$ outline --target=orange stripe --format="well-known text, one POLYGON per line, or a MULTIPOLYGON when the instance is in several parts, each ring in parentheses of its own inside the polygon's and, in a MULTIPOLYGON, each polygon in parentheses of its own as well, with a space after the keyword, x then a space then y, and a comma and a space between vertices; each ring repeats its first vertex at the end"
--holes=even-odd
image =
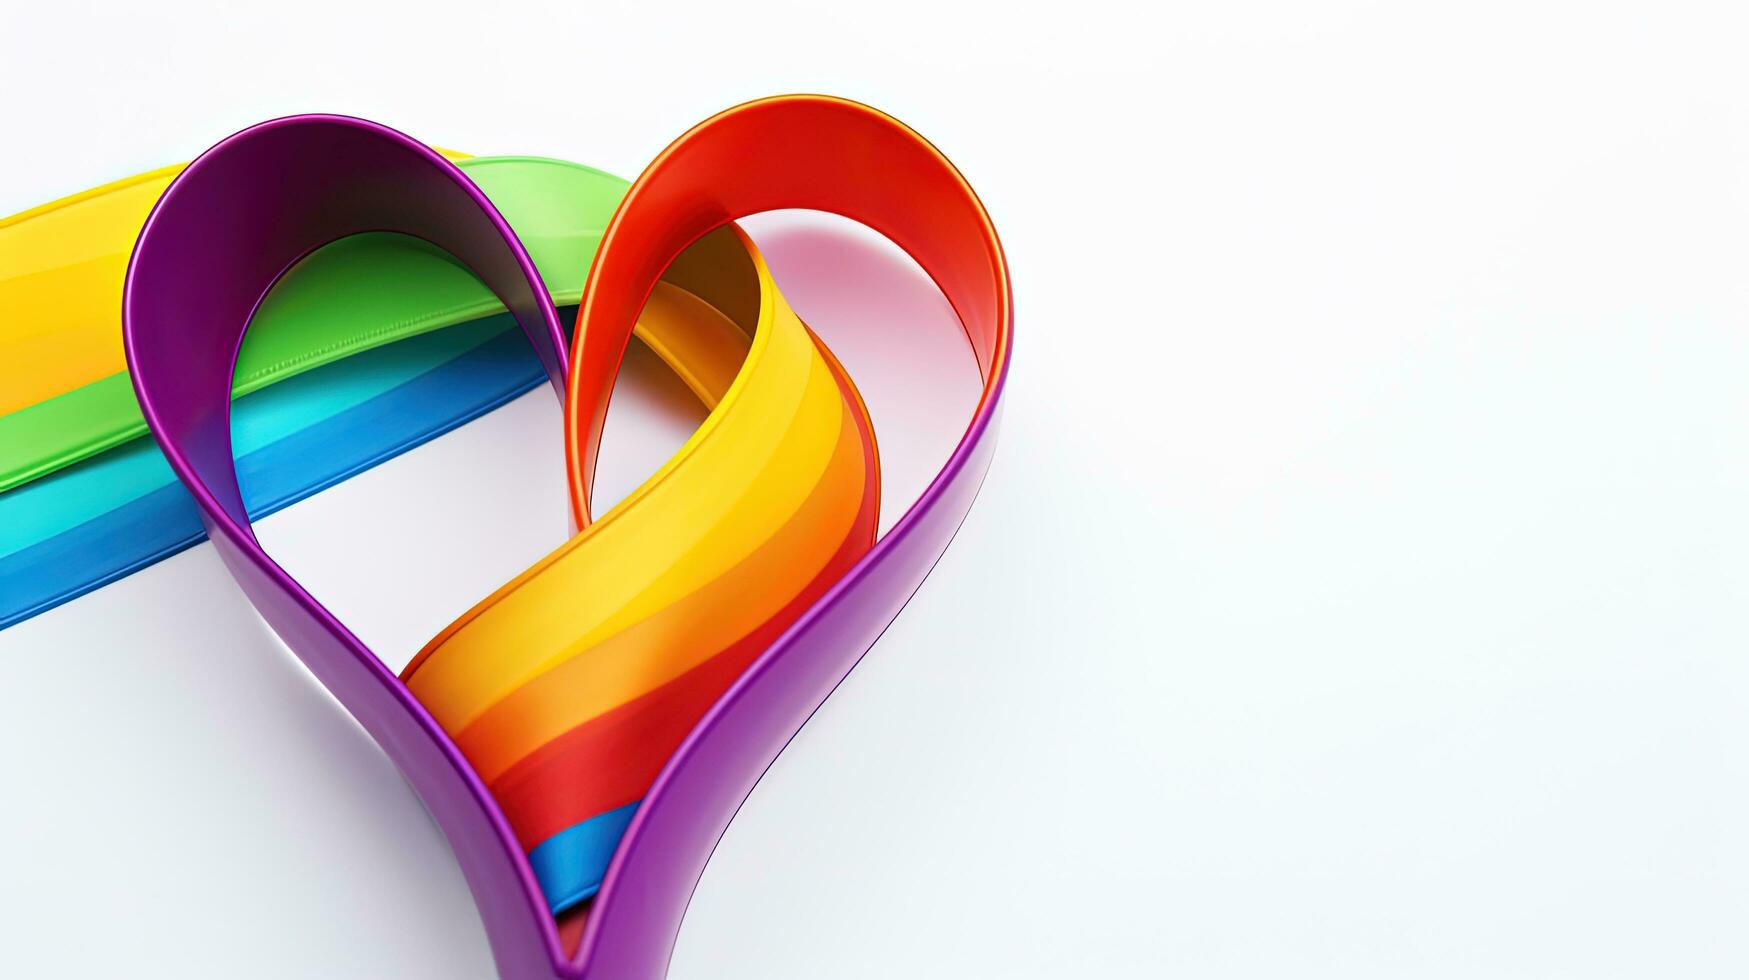
MULTIPOLYGON (((847 398, 841 435, 821 482, 798 509, 762 547, 695 592, 546 672, 507 695, 456 734, 456 741, 484 780, 491 782, 543 744, 538 720, 565 718, 574 703, 575 676, 590 672, 589 658, 626 655, 621 651, 642 651, 680 644, 728 644, 733 638, 722 634, 722 610, 739 606, 769 606, 795 589, 805 588, 817 570, 809 569, 797 576, 793 556, 820 547, 823 525, 830 526, 860 478, 864 494, 879 493, 868 422, 858 403, 847 398), (796 583, 780 589, 773 586, 785 578, 796 583)), ((872 545, 876 524, 864 520, 860 505, 827 540, 851 539, 863 551, 872 545)), ((628 699, 644 694, 675 678, 665 677, 628 693, 628 699)), ((842 392, 848 384, 837 369, 832 373, 842 392)), ((581 723, 587 718, 567 718, 581 723)))
MULTIPOLYGON (((865 553, 873 538, 879 515, 879 480, 867 479, 851 532, 808 585, 763 625, 677 679, 578 726, 535 750, 489 785, 524 847, 531 849, 555 834, 594 816, 638 800, 696 722, 746 668, 865 553)), ((874 439, 867 415, 836 361, 826 356, 847 397, 856 430, 848 441, 862 447, 862 463, 869 474, 877 464, 874 439)))

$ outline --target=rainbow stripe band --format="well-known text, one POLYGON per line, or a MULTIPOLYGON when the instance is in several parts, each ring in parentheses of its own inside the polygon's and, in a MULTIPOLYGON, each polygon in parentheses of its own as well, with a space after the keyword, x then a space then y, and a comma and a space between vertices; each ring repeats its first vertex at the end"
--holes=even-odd
MULTIPOLYGON (((226 140, 191 165, 166 193, 143 232, 129 272, 123 315, 128 361, 145 420, 195 501, 218 551, 262 615, 400 765, 448 836, 479 905, 501 974, 513 978, 659 978, 689 895, 717 838, 759 775, 919 586, 965 516, 988 464, 1009 355, 1010 301, 1005 259, 984 209, 951 164, 917 135, 876 110, 835 99, 794 96, 749 104, 704 122, 663 153, 625 195, 591 267, 569 356, 533 262, 489 202, 450 162, 400 134, 360 120, 306 116, 264 124, 226 140), (523 328, 566 407, 566 448, 578 537, 442 633, 401 682, 258 547, 241 499, 226 425, 231 362, 252 306, 297 255, 351 233, 387 229, 415 234, 448 250, 486 281, 523 328), (729 223, 755 211, 797 207, 834 211, 864 222, 902 245, 935 278, 961 318, 985 378, 985 391, 964 438, 939 476, 888 535, 870 545, 857 530, 875 493, 872 440, 848 379, 760 278, 758 257, 729 223), (753 325, 748 355, 698 435, 636 495, 594 522, 588 500, 607 398, 628 338, 653 297, 699 330, 679 332, 702 353, 727 349, 730 336, 709 324, 753 325), (541 764, 575 737, 578 759, 676 739, 625 825, 612 793, 554 803, 581 762, 541 764), (618 837, 575 953, 564 948, 521 831, 554 830, 531 849, 584 881, 592 840, 618 837), (798 553, 818 563, 750 602, 758 623, 731 623, 733 570, 782 565, 798 553), (601 568, 621 536, 641 538, 655 557, 616 583, 601 568), (555 607, 579 602, 572 588, 596 582, 618 590, 585 613, 555 607), (674 683, 695 692, 641 714, 633 706, 674 683), (669 649, 638 630, 663 615, 678 616, 655 633, 684 639, 669 649), (495 712, 514 697, 565 712, 495 712), (746 481, 698 488, 711 473, 736 474, 746 481), (584 706, 578 695, 603 693, 606 676, 626 682, 584 706), (516 786, 540 786, 517 803, 516 786), (780 491, 773 503, 748 488, 780 491)), ((694 389, 713 392, 708 365, 694 389)))
MULTIPOLYGON (((542 370, 513 324, 494 317, 369 351, 239 398, 233 404, 232 426, 241 489, 250 516, 261 518, 481 415, 540 384, 542 370)), ((0 628, 4 628, 199 543, 205 535, 197 509, 154 445, 141 438, 0 494, 0 628)))
MULTIPOLYGON (((0 416, 0 629, 150 564, 205 538, 195 507, 150 439, 126 371, 118 323, 128 254, 153 204, 181 167, 177 165, 91 190, 0 220, 0 388, 7 398, 50 396, 0 416)), ((314 252, 281 277, 253 317, 235 361, 231 423, 245 501, 256 519, 477 416, 536 385, 543 372, 531 349, 499 335, 518 328, 492 293, 448 256, 415 238, 385 233, 348 237, 314 252)), ((577 164, 532 157, 469 157, 456 163, 489 196, 527 246, 555 303, 576 304, 589 260, 628 182, 577 164)), ((644 340, 671 353, 675 345, 644 330, 644 340)))
POLYGON ((686 445, 625 501, 442 631, 401 674, 409 688, 446 728, 498 800, 523 846, 533 852, 571 854, 571 867, 540 875, 551 908, 561 912, 595 893, 616 840, 596 833, 597 818, 635 804, 690 728, 748 664, 872 545, 878 516, 878 475, 872 426, 848 376, 784 302, 752 243, 730 225, 696 243, 645 301, 640 318, 670 338, 722 337, 681 359, 696 365, 719 361, 727 388, 700 391, 713 410, 686 445), (605 844, 605 854, 585 851, 580 839, 605 844))

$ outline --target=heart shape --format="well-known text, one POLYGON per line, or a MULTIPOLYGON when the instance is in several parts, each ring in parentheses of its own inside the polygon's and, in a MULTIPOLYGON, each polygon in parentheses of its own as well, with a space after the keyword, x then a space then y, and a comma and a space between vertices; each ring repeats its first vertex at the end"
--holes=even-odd
MULTIPOLYGON (((130 265, 122 315, 128 364, 146 423, 195 501, 215 547, 262 616, 400 766, 450 841, 479 906, 500 972, 510 978, 661 977, 690 893, 716 841, 759 776, 919 587, 966 515, 988 465, 1010 356, 1011 300, 1004 254, 982 204, 945 157, 898 121, 861 104, 812 95, 749 102, 700 124, 663 152, 627 191, 591 267, 569 357, 553 306, 527 253, 486 197, 444 157, 391 129, 344 117, 302 116, 261 124, 221 142, 178 176, 148 219, 130 265), (231 371, 249 317, 278 276, 315 247, 369 230, 410 233, 450 252, 493 290, 522 327, 565 406, 567 466, 577 537, 445 631, 409 667, 404 683, 260 548, 239 495, 228 424, 231 371), (923 495, 883 538, 869 544, 872 442, 849 382, 782 304, 735 219, 783 207, 827 210, 861 221, 898 243, 931 275, 961 317, 986 385, 961 443, 923 495), (613 696, 582 710, 566 702, 602 694, 605 674, 585 672, 501 715, 499 733, 536 719, 547 726, 511 748, 470 728, 560 663, 572 665, 632 632, 601 625, 640 600, 630 624, 698 602, 676 621, 687 642, 664 645, 660 630, 614 655, 643 669, 619 694, 660 691, 681 667, 754 635, 723 674, 675 716, 682 735, 623 827, 607 831, 611 856, 574 955, 566 951, 528 850, 528 817, 492 794, 481 768, 503 777, 561 736, 607 716, 613 696), (588 505, 607 402, 628 338, 650 301, 692 302, 657 285, 664 277, 717 311, 744 310, 754 283, 752 350, 698 435, 646 487, 595 523, 588 505), (651 504, 663 492, 697 501, 711 474, 733 504, 762 504, 788 483, 789 506, 725 512, 678 529, 653 518, 685 517, 689 503, 651 504), (738 609, 733 568, 783 568, 796 561, 797 574, 738 609), (640 541, 651 565, 627 588, 603 561, 637 561, 640 541), (754 279, 726 273, 739 253, 755 267, 754 279), (729 620, 746 611, 766 632, 729 620), (798 526, 800 513, 832 515, 798 526), (733 472, 750 482, 722 487, 733 472)), ((586 758, 618 758, 610 737, 531 783, 528 806, 544 806, 586 758)), ((549 828, 604 802, 602 797, 536 825, 549 828)))

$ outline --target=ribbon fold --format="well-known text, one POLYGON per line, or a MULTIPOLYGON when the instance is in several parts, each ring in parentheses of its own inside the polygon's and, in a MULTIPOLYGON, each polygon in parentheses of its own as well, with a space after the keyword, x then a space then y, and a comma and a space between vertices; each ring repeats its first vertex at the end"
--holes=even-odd
POLYGON ((662 153, 626 192, 590 265, 570 349, 536 265, 491 201, 452 163, 416 141, 364 120, 310 115, 265 123, 222 141, 175 178, 147 222, 130 263, 123 305, 124 347, 142 414, 232 573, 266 620, 395 760, 448 836, 480 908, 501 974, 513 978, 659 978, 693 886, 724 827, 763 771, 919 587, 965 517, 988 465, 1010 354, 1011 304, 1006 262, 987 213, 962 177, 934 147, 889 116, 847 100, 797 95, 748 103, 701 123, 662 153), (259 547, 240 494, 228 420, 233 362, 249 317, 276 279, 313 250, 356 233, 408 233, 448 252, 480 278, 519 325, 564 406, 571 507, 579 534, 446 628, 398 678, 259 547), (986 382, 961 444, 922 496, 886 535, 874 541, 879 476, 872 429, 848 376, 780 297, 756 250, 733 221, 779 207, 828 210, 865 223, 898 243, 934 278, 960 317, 986 382), (606 404, 628 339, 639 326, 712 411, 683 449, 626 500, 596 519, 589 503, 606 404), (551 915, 592 895, 574 952, 551 915))

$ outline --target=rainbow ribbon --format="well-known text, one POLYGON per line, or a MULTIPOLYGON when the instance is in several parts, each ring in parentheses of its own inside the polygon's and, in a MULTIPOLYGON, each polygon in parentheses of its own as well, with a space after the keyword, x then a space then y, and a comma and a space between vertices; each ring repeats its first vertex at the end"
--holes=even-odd
POLYGON ((578 507, 579 534, 442 631, 401 674, 411 691, 447 730, 504 810, 555 913, 595 894, 610 857, 641 796, 696 721, 758 655, 872 547, 879 510, 873 427, 847 375, 783 300, 751 241, 730 224, 697 241, 654 285, 638 319, 681 347, 661 349, 713 411, 685 445, 641 487, 596 522, 578 507))
MULTIPOLYGON (((205 539, 197 509, 151 440, 124 367, 119 324, 123 282, 130 251, 151 208, 182 166, 173 166, 98 188, 0 221, 0 425, 0 629, 34 615, 205 539)), ((539 384, 542 368, 495 296, 465 269, 426 243, 404 236, 370 233, 330 244, 287 271, 256 313, 239 351, 233 382, 232 429, 245 501, 257 519, 482 414, 539 384)), ((516 227, 556 303, 574 307, 601 233, 628 183, 579 164, 525 157, 463 158, 457 163, 516 227)))
MULTIPOLYGON (((343 117, 301 116, 264 123, 224 140, 174 177, 145 223, 128 269, 121 310, 126 359, 141 415, 227 566, 265 619, 398 764, 448 837, 480 908, 500 972, 508 978, 659 978, 692 889, 721 832, 763 771, 919 587, 966 515, 988 465, 1010 355, 1011 301, 1005 258, 986 212, 962 177, 935 148, 897 121, 864 105, 802 95, 748 103, 699 124, 667 149, 626 189, 583 269, 573 344, 566 344, 549 276, 565 276, 518 235, 528 220, 444 155, 380 125, 343 117), (250 524, 244 403, 298 383, 297 377, 232 402, 244 332, 270 292, 354 241, 404 242, 411 238, 476 275, 492 301, 439 316, 491 336, 455 341, 471 352, 512 342, 514 331, 477 322, 495 308, 516 325, 563 405, 574 537, 454 621, 397 676, 260 548, 250 524), (875 539, 880 476, 873 432, 850 377, 784 301, 736 218, 781 207, 828 210, 862 222, 898 243, 934 278, 961 319, 985 382, 978 406, 949 462, 891 531, 875 539), (610 388, 634 329, 711 409, 700 429, 642 487, 597 519, 589 506, 610 388)), ((428 353, 406 376, 424 379, 459 362, 428 353)), ((459 401, 405 407, 410 415, 467 412, 459 401)), ((356 391, 351 409, 386 394, 356 391)), ((361 264, 335 259, 336 279, 361 264)))

